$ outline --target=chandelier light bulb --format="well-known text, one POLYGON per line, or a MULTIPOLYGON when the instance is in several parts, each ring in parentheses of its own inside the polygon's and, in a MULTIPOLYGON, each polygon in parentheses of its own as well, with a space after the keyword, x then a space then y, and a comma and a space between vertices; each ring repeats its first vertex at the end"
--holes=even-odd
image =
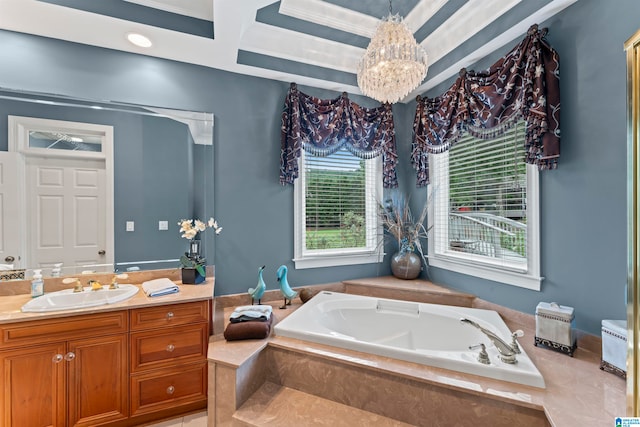
POLYGON ((383 103, 394 103, 404 98, 413 90, 418 87, 426 75, 428 67, 427 55, 423 48, 417 43, 413 35, 398 13, 394 15, 390 15, 381 20, 371 41, 357 67, 357 79, 358 85, 363 94, 383 103))

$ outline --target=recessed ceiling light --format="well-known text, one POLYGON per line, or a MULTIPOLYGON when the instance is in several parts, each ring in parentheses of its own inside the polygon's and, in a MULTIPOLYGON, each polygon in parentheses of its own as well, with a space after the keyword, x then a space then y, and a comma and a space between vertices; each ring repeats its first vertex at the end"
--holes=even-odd
POLYGON ((152 44, 151 40, 147 37, 141 34, 137 33, 128 33, 127 36, 128 41, 133 44, 139 47, 147 48, 152 46, 152 44))

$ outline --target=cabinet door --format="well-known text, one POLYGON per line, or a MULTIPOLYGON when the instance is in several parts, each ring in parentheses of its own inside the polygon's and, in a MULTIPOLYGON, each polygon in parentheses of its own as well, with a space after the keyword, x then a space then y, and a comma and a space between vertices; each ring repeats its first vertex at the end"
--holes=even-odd
POLYGON ((127 336, 123 334, 110 336, 77 340, 68 342, 66 357, 70 361, 67 365, 68 372, 69 426, 88 426, 125 419, 128 415, 128 365, 127 336))
POLYGON ((5 351, 0 351, 0 365, 2 369, 2 382, 0 386, 0 401, 3 405, 1 413, 0 423, 1 427, 24 426, 40 427, 47 426, 64 426, 66 413, 65 384, 66 363, 63 358, 65 347, 64 343, 52 343, 30 348, 23 348, 5 351))

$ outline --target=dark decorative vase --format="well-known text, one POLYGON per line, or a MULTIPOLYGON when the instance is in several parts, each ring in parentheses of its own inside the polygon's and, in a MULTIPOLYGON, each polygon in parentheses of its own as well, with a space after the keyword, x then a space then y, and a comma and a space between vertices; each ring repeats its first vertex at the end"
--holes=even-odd
POLYGON ((391 268, 393 276, 402 279, 414 279, 418 277, 421 271, 422 263, 420 256, 412 251, 399 251, 392 255, 391 260, 391 268))
POLYGON ((205 276, 201 275, 196 268, 191 268, 183 267, 181 270, 182 284, 199 284, 204 282, 205 276))

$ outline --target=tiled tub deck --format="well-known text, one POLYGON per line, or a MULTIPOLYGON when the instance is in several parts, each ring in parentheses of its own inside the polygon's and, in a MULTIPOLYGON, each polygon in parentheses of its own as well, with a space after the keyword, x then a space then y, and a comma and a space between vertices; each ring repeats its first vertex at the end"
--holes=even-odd
MULTIPOLYGON (((385 277, 344 282, 316 288, 381 297, 491 309, 499 312, 511 330, 522 329, 526 334, 519 341, 543 375, 547 386, 544 390, 467 374, 272 335, 269 339, 227 342, 220 336, 233 306, 249 303, 248 296, 217 297, 215 302, 214 335, 209 346, 209 426, 307 425, 386 426, 418 425, 501 426, 549 426, 608 425, 625 411, 625 381, 599 369, 600 356, 598 338, 583 336, 573 358, 533 346, 535 327, 533 316, 496 306, 468 295, 451 291, 424 281, 405 281, 385 277)), ((300 304, 279 311, 278 293, 272 292, 264 297, 273 304, 276 321, 281 320, 300 304)))

